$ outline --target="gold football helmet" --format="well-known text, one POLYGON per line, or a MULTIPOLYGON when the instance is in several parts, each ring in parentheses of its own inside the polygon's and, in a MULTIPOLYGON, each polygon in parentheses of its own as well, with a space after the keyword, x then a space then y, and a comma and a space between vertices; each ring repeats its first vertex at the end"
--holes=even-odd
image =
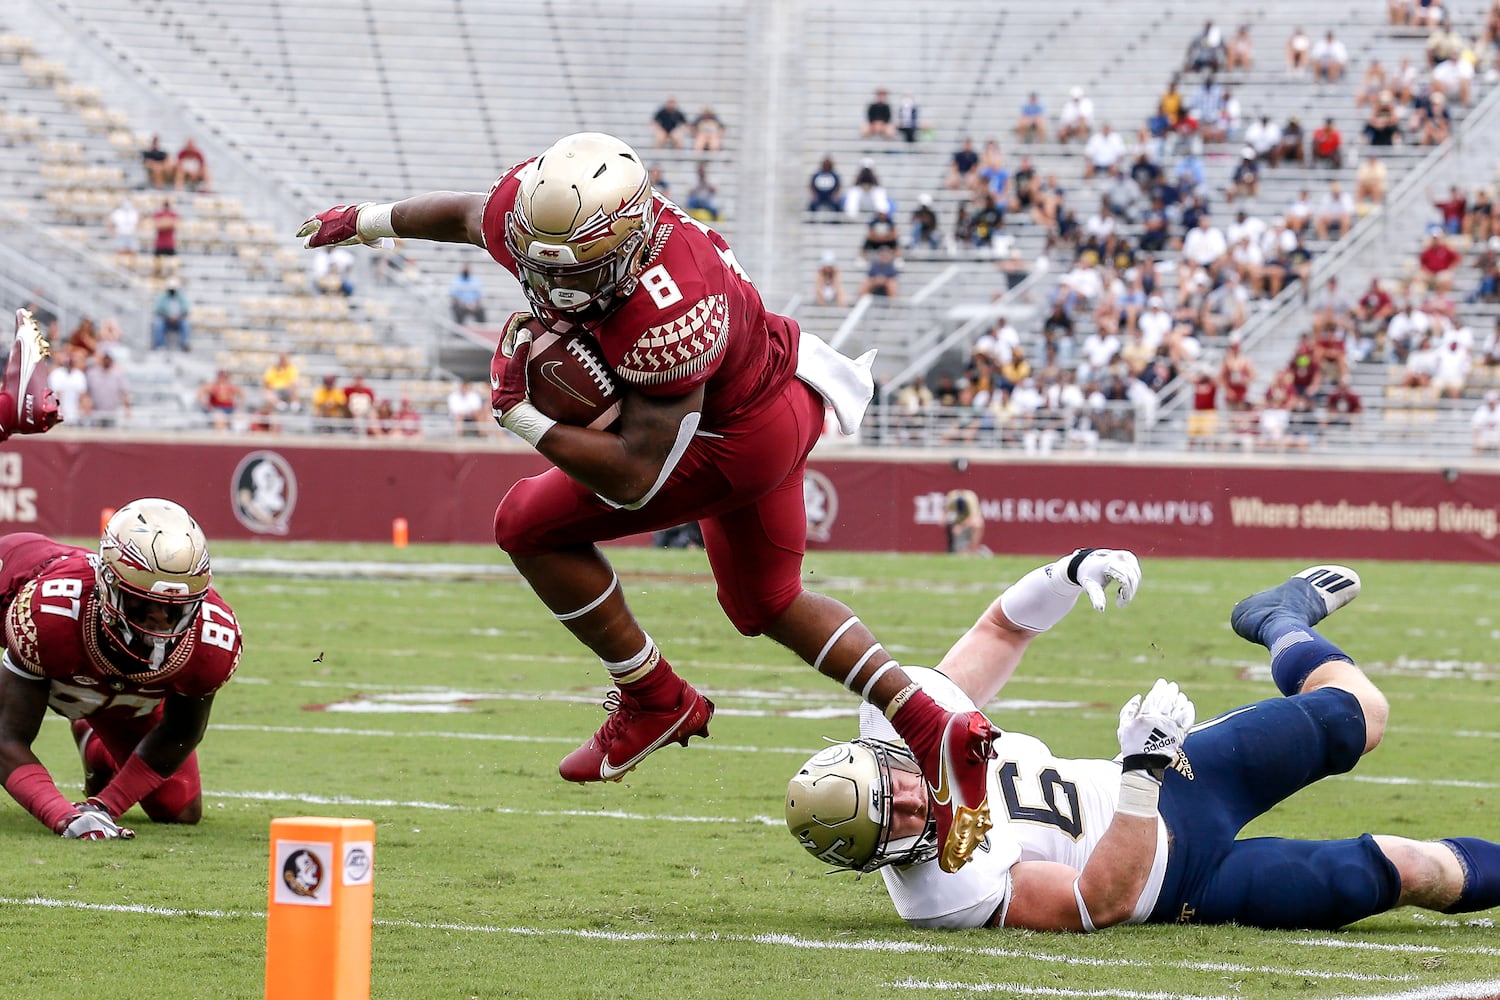
POLYGON ((110 517, 102 534, 96 570, 101 625, 105 635, 119 650, 153 669, 158 668, 171 648, 196 619, 211 579, 209 554, 206 539, 200 527, 182 506, 165 499, 145 498, 129 502, 110 517))
POLYGON ((563 137, 522 170, 514 208, 506 214, 505 241, 516 262, 526 295, 539 316, 584 321, 602 317, 635 289, 635 276, 647 252, 655 224, 655 208, 649 174, 634 151, 620 139, 601 133, 583 132, 563 137))
POLYGON ((906 747, 870 738, 829 745, 807 761, 789 783, 784 810, 788 827, 807 850, 825 864, 867 872, 889 865, 907 865, 928 861, 936 856, 935 822, 930 816, 923 832, 914 836, 892 838, 893 771, 902 770, 921 778, 921 770, 906 747))

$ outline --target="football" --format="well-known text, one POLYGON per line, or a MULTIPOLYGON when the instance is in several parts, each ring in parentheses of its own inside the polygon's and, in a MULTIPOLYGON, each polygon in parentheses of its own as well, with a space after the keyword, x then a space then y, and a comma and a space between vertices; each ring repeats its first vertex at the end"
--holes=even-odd
POLYGON ((592 338, 586 335, 560 334, 548 330, 535 320, 530 320, 533 332, 527 364, 530 402, 545 415, 563 424, 598 430, 609 430, 618 422, 621 411, 621 387, 592 338))

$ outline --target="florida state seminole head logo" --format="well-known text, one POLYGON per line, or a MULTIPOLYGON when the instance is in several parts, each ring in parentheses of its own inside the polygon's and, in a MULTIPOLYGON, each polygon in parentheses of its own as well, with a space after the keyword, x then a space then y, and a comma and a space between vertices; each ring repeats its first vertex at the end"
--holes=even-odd
POLYGON ((305 849, 299 849, 289 854, 282 868, 282 879, 288 889, 297 896, 310 898, 315 896, 324 876, 323 865, 314 853, 305 849))
POLYGON ((290 519, 297 501, 297 480, 291 465, 279 454, 269 451, 256 451, 245 456, 236 467, 231 486, 231 505, 239 522, 254 532, 266 534, 288 534, 290 519))
POLYGON ((830 540, 832 529, 838 513, 838 493, 832 481, 823 473, 807 469, 804 478, 804 502, 807 525, 807 537, 809 541, 826 542, 830 540))

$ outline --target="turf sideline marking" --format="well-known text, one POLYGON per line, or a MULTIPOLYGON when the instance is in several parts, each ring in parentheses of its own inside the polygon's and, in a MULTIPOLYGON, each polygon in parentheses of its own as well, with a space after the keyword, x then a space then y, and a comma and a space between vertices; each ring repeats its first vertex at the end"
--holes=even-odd
POLYGON ((1153 991, 1148 993, 1131 990, 1080 990, 1052 987, 1036 987, 1000 982, 968 983, 908 979, 886 983, 888 987, 911 990, 933 990, 945 992, 961 991, 992 994, 997 993, 1010 996, 1035 996, 1077 998, 1121 998, 1125 1000, 1235 1000, 1227 995, 1172 994, 1153 991))
POLYGON ((366 799, 349 796, 269 791, 222 791, 206 790, 202 793, 208 798, 274 802, 297 802, 301 804, 407 808, 440 811, 455 811, 491 814, 546 817, 599 818, 721 825, 746 824, 779 826, 785 823, 784 818, 761 815, 744 818, 647 814, 618 810, 548 810, 464 805, 420 800, 366 799))
MULTIPOLYGON (((1409 975, 1386 975, 1318 970, 1302 970, 1212 962, 1152 962, 1059 955, 1008 948, 951 946, 921 941, 897 941, 870 939, 856 941, 812 939, 788 934, 753 934, 621 932, 560 928, 544 928, 375 919, 374 926, 402 929, 538 937, 560 937, 619 943, 646 942, 673 943, 700 942, 761 945, 808 950, 910 954, 957 955, 1019 959, 1081 967, 1154 969, 1168 968, 1217 973, 1227 972, 1377 982, 1407 982, 1416 977, 1409 975)), ((22 906, 173 917, 229 919, 266 919, 265 911, 232 911, 158 907, 140 904, 102 904, 33 896, 28 898, 0 897, 0 905, 22 906)))

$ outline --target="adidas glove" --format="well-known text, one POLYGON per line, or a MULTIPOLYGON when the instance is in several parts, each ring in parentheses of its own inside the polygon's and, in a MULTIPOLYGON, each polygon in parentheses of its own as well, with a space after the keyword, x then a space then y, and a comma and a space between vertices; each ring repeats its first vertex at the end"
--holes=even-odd
POLYGON ((1175 758, 1188 731, 1195 721, 1195 707, 1175 682, 1159 679, 1145 696, 1136 695, 1121 708, 1117 733, 1125 771, 1146 771, 1159 780, 1175 758))

